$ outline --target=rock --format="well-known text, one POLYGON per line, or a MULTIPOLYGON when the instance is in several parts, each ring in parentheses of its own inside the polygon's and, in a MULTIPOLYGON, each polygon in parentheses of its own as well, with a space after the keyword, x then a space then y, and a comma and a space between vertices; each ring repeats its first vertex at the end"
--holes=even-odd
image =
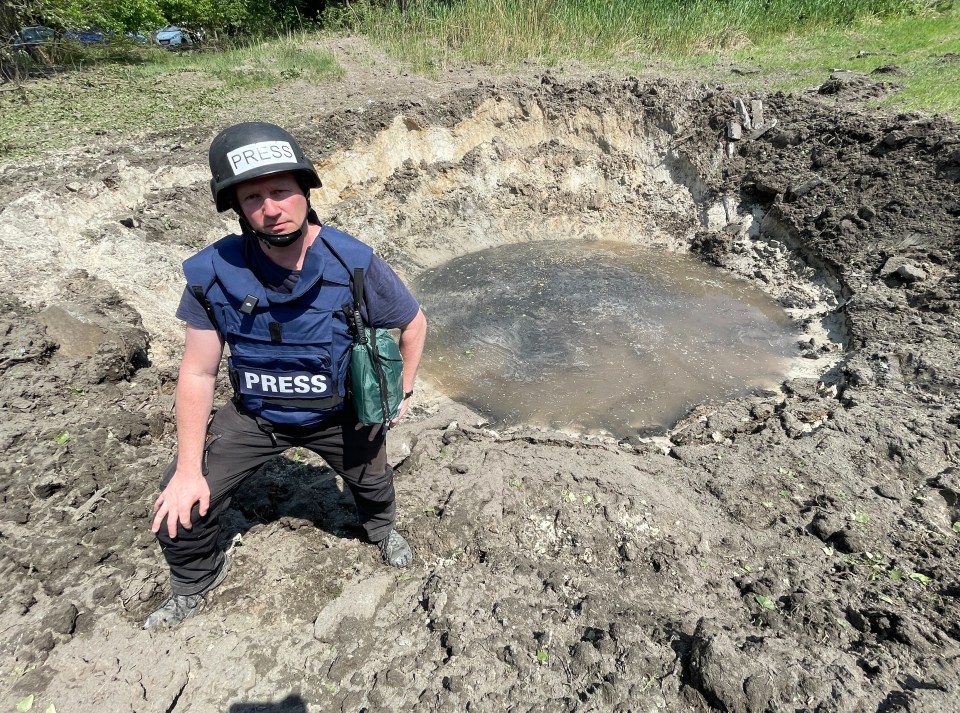
POLYGON ((791 183, 788 187, 784 197, 784 201, 792 202, 797 200, 816 188, 824 184, 824 180, 815 176, 795 186, 791 183))
POLYGON ((843 528, 845 524, 842 518, 836 513, 821 511, 816 514, 808 527, 811 533, 825 543, 828 543, 835 534, 843 528))
POLYGON ((885 498, 893 500, 899 500, 905 497, 906 493, 902 481, 898 480, 889 480, 875 487, 875 492, 885 498))
POLYGON ((922 269, 913 265, 908 263, 902 265, 897 269, 896 274, 906 282, 910 284, 925 280, 927 277, 927 273, 922 269))
POLYGON ((92 357, 104 342, 108 341, 109 335, 105 330, 95 325, 83 322, 71 315, 63 308, 58 305, 51 305, 40 314, 39 318, 46 328, 48 336, 59 344, 59 352, 62 356, 85 358, 92 357))
POLYGON ((744 693, 739 675, 751 669, 743 655, 736 647, 728 634, 715 624, 701 618, 693 635, 688 665, 689 680, 704 696, 711 705, 721 710, 732 711, 746 711, 744 693))
POLYGON ((904 258, 897 256, 887 258, 880 270, 880 277, 888 277, 896 272, 902 265, 906 264, 906 260, 904 258))
POLYGON ((820 383, 819 379, 810 377, 797 377, 784 382, 783 389, 788 393, 792 395, 797 396, 804 400, 810 400, 818 398, 820 383))
POLYGON ((69 635, 73 633, 75 628, 78 615, 78 609, 73 603, 66 601, 62 601, 55 604, 51 609, 50 613, 45 616, 43 620, 43 626, 53 632, 60 634, 69 635))
POLYGON ((789 411, 784 411, 781 415, 781 423, 786 434, 791 438, 799 438, 812 430, 810 425, 803 422, 794 414, 789 411))
POLYGON ((736 141, 742 139, 742 132, 743 128, 740 123, 734 121, 730 121, 727 126, 727 135, 730 140, 736 141))
POLYGON ((756 194, 763 199, 772 200, 784 192, 784 185, 775 179, 764 176, 753 175, 747 177, 743 184, 745 188, 752 188, 756 194))
POLYGON ((848 526, 832 536, 831 541, 836 547, 841 552, 849 554, 862 552, 868 549, 868 540, 865 534, 860 530, 851 526, 848 526))
POLYGON ((392 582, 392 576, 383 574, 353 583, 344 588, 340 596, 329 603, 320 611, 314 623, 314 638, 330 643, 338 643, 337 631, 342 619, 353 618, 362 621, 370 621, 377 612, 380 602, 392 582))

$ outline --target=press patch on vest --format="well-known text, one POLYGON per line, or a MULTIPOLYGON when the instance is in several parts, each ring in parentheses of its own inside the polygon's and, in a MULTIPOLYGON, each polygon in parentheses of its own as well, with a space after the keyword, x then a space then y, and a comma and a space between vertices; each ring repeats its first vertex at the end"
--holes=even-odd
POLYGON ((284 141, 265 141, 243 146, 236 149, 226 155, 235 176, 263 166, 281 163, 295 163, 296 159, 291 143, 284 141))
POLYGON ((331 373, 313 374, 309 372, 269 372, 242 368, 239 372, 239 384, 241 393, 245 395, 277 397, 301 398, 305 396, 316 397, 330 396, 332 380, 331 373))

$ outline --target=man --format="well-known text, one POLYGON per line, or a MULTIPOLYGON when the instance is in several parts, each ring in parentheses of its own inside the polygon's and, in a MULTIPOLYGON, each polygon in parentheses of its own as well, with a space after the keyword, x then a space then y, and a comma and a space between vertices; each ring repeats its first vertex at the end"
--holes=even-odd
POLYGON ((218 212, 232 208, 239 217, 242 234, 227 236, 184 262, 187 285, 176 315, 186 322, 185 346, 176 393, 177 456, 164 475, 152 525, 170 569, 172 596, 147 618, 144 629, 174 625, 198 612, 207 593, 223 581, 231 562, 219 544, 219 520, 238 487, 264 463, 290 447, 306 447, 321 455, 346 483, 356 503, 360 523, 387 565, 405 568, 412 560, 411 548, 394 528, 395 496, 385 448, 386 427, 358 424, 346 390, 352 340, 347 313, 354 303, 351 282, 362 268, 365 325, 400 329, 404 397, 394 426, 407 410, 426 335, 426 320, 417 302, 389 266, 359 240, 320 223, 309 202, 309 189, 322 185, 319 176, 295 139, 282 128, 261 121, 232 126, 219 134, 210 145, 211 189, 218 212), (225 343, 230 344, 229 371, 234 397, 211 418, 216 378, 225 343))

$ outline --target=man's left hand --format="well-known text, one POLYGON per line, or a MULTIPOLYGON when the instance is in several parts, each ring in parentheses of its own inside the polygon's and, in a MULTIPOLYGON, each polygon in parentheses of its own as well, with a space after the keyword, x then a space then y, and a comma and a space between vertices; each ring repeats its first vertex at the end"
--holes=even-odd
MULTIPOLYGON (((390 421, 388 427, 395 427, 404 416, 407 410, 409 399, 405 398, 401 403, 397 417, 390 421)), ((376 439, 380 431, 383 424, 374 424, 371 428, 368 440, 372 441, 376 439)), ((360 430, 366 427, 366 425, 362 423, 357 423, 354 430, 360 430)))

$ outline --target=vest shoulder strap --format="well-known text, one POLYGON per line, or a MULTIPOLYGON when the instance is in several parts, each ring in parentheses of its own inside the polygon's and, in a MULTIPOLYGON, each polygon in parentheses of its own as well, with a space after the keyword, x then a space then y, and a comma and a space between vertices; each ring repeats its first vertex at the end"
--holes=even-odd
POLYGON ((229 235, 203 249, 183 262, 183 271, 190 289, 195 293, 194 287, 200 287, 205 294, 217 277, 214 266, 214 256, 218 254, 229 261, 236 263, 238 259, 242 259, 242 252, 244 240, 243 236, 237 235, 229 235))
POLYGON ((215 253, 223 255, 232 255, 242 248, 243 236, 230 235, 205 248, 183 262, 183 269, 187 282, 188 288, 203 308, 215 329, 222 339, 224 335, 216 318, 213 306, 207 294, 216 278, 216 274, 213 262, 215 253))
POLYGON ((346 280, 352 282, 355 272, 358 268, 364 270, 368 268, 373 255, 373 249, 358 239, 342 231, 324 225, 321 230, 320 239, 329 251, 343 267, 346 280))

